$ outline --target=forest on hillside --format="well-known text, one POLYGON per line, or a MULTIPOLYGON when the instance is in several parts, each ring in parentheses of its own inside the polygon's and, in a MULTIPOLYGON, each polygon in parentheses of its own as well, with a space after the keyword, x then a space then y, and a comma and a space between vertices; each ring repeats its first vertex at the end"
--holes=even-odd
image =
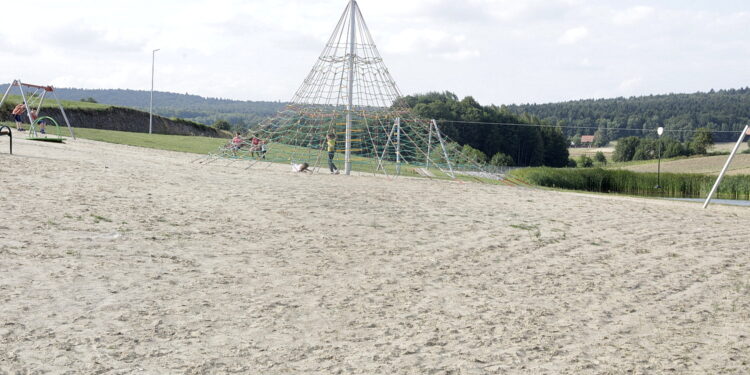
POLYGON ((746 124, 750 123, 750 87, 745 88, 683 94, 653 95, 638 97, 607 99, 593 99, 544 104, 528 104, 503 106, 514 114, 528 114, 539 118, 547 123, 560 125, 567 136, 582 135, 593 135, 597 129, 601 129, 610 141, 630 136, 646 136, 655 137, 655 130, 660 126, 665 127, 669 135, 681 141, 686 141, 691 138, 696 129, 705 127, 710 129, 716 142, 736 141, 737 134, 746 124))
POLYGON ((403 99, 413 110, 416 115, 425 118, 438 120, 441 131, 454 141, 463 146, 465 151, 496 166, 540 166, 563 167, 567 165, 569 156, 567 140, 560 128, 549 126, 523 126, 538 123, 538 119, 524 115, 519 116, 497 106, 481 106, 473 97, 466 97, 460 101, 454 93, 444 92, 442 93, 430 93, 404 97, 403 99), (491 123, 507 123, 520 125, 500 125, 491 123), (491 124, 476 124, 482 122, 491 124))

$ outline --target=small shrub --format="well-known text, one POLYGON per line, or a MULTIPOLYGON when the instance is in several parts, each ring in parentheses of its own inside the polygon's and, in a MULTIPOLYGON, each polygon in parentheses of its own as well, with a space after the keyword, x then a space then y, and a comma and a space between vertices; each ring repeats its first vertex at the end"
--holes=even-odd
POLYGON ((490 159, 490 164, 494 166, 513 166, 514 162, 512 157, 506 154, 502 153, 497 153, 490 159))
POLYGON ((589 156, 585 155, 580 155, 577 162, 578 167, 586 168, 590 168, 593 167, 593 161, 589 156))
POLYGON ((606 157, 603 152, 599 151, 595 153, 594 160, 598 163, 604 165, 608 164, 607 163, 607 161, 606 157))
POLYGON ((467 144, 464 144, 461 150, 462 155, 466 157, 470 161, 475 161, 480 163, 484 163, 487 161, 487 157, 485 153, 467 144))
POLYGON ((227 131, 231 130, 231 125, 228 121, 224 120, 218 120, 211 126, 214 128, 219 130, 223 130, 227 131))

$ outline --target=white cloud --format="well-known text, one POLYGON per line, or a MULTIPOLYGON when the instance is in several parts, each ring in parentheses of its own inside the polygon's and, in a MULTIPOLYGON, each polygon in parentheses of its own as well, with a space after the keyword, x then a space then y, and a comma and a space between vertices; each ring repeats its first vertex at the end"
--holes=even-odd
POLYGON ((478 58, 481 54, 479 50, 469 47, 470 43, 467 41, 467 37, 463 35, 453 35, 444 31, 428 29, 407 29, 393 36, 388 41, 385 45, 384 51, 391 54, 426 54, 432 56, 436 56, 447 60, 458 61, 474 58, 478 58))
MULTIPOLYGON (((669 92, 745 86, 750 82, 750 34, 746 33, 750 15, 743 2, 690 1, 626 2, 619 0, 408 0, 359 0, 359 4, 374 39, 388 67, 405 94, 435 90, 449 90, 473 96, 483 103, 539 102, 596 96, 669 92)), ((135 0, 124 2, 112 0, 79 0, 72 2, 40 0, 35 5, 35 18, 45 22, 32 27, 24 17, 8 17, 0 33, 0 70, 7 80, 18 78, 33 82, 77 87, 149 89, 152 48, 161 48, 156 57, 156 87, 160 90, 251 100, 288 100, 315 62, 347 3, 343 0, 135 0)))
POLYGON ((449 52, 441 53, 439 56, 447 60, 456 61, 462 61, 479 58, 482 54, 477 50, 472 50, 464 49, 453 52, 449 52))
POLYGON ((618 89, 622 91, 627 91, 632 90, 638 87, 643 81, 644 80, 640 77, 633 77, 623 81, 619 83, 618 89))
POLYGON ((613 23, 620 26, 631 25, 635 24, 642 21, 651 16, 655 13, 655 9, 651 7, 645 6, 637 6, 621 11, 617 12, 612 19, 613 23))
POLYGON ((584 39, 589 36, 589 31, 586 27, 581 26, 573 28, 566 30, 558 39, 559 44, 574 44, 584 39))

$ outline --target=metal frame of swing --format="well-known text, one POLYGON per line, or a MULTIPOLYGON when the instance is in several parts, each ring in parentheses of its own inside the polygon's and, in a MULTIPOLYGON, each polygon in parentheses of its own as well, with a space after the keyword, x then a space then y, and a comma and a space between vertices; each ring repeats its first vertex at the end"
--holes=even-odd
MULTIPOLYGON (((36 109, 38 114, 41 109, 42 105, 48 92, 51 93, 56 102, 58 107, 73 139, 76 139, 73 129, 63 107, 52 86, 46 86, 24 83, 17 79, 11 82, 0 100, 0 107, 4 103, 13 87, 18 87, 24 104, 27 109, 26 111, 26 115, 29 119, 30 129, 29 135, 31 135, 31 128, 35 124, 35 120, 31 116, 30 106, 29 104, 30 100, 27 100, 26 92, 24 93, 23 87, 28 87, 36 89, 28 99, 33 99, 36 97, 36 93, 42 90, 36 109)), ((36 104, 32 102, 31 104, 36 104)))

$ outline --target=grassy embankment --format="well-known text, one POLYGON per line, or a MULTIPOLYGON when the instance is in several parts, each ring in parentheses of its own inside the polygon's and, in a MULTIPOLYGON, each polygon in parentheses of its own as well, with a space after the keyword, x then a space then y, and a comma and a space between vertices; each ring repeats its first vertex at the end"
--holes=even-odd
MULTIPOLYGON (((109 113, 97 113, 98 112, 110 112, 127 111, 149 115, 146 113, 133 108, 121 107, 104 104, 77 101, 61 100, 60 103, 68 113, 69 118, 74 112, 95 113, 99 116, 107 116, 109 113)), ((213 130, 210 126, 192 121, 179 118, 163 118, 171 122, 202 130, 213 130)), ((4 102, 0 112, 10 112, 13 107, 22 102, 22 97, 19 95, 9 95, 4 102)), ((48 114, 50 109, 54 110, 58 110, 58 103, 51 97, 47 97, 42 106, 40 112, 40 116, 44 116, 48 114)), ((65 125, 61 117, 54 116, 60 125, 65 125)), ((220 131, 227 138, 231 137, 230 132, 220 131)), ((31 108, 37 108, 31 101, 31 108)), ((154 119, 163 117, 155 115, 154 119)), ((27 117, 23 117, 27 121, 27 117)))

